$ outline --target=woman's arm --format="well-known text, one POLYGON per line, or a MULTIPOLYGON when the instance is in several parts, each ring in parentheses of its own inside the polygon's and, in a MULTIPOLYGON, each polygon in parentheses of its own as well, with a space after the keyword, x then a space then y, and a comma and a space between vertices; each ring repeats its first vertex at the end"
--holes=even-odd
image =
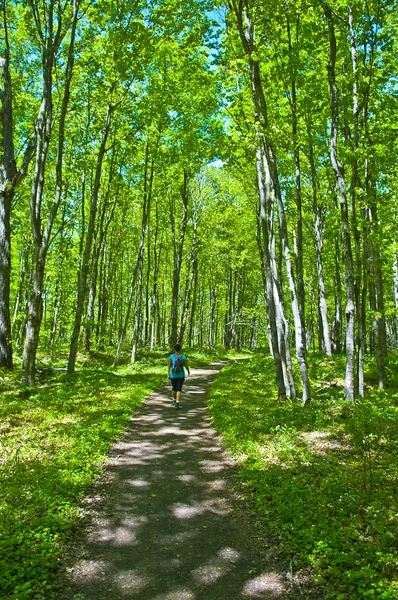
POLYGON ((190 369, 188 364, 188 360, 186 357, 183 363, 184 367, 186 368, 189 375, 190 375, 190 369))
POLYGON ((172 362, 170 358, 169 357, 168 364, 168 378, 170 378, 170 371, 172 366, 172 362))

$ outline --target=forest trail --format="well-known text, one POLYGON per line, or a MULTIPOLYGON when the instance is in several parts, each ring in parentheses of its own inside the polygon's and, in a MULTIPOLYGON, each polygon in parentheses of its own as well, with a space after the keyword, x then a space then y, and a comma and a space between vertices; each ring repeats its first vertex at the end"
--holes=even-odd
POLYGON ((234 465, 222 450, 217 433, 211 426, 206 405, 206 394, 217 373, 226 363, 219 362, 193 371, 185 383, 180 411, 172 406, 170 385, 166 385, 150 396, 132 419, 128 428, 112 449, 100 488, 101 502, 94 502, 90 521, 78 540, 78 557, 69 571, 67 587, 60 596, 64 600, 120 600, 130 598, 145 600, 235 600, 246 598, 286 599, 290 597, 283 574, 269 562, 264 544, 256 530, 253 516, 237 508, 232 483, 234 465))

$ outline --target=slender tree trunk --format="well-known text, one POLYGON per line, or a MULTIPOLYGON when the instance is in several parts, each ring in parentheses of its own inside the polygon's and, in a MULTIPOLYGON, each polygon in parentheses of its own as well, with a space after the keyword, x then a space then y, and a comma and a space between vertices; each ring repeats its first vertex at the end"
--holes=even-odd
MULTIPOLYGON (((393 270, 394 292, 395 309, 398 311, 398 256, 396 253, 394 256, 393 270)), ((397 316, 393 315, 393 326, 394 338, 395 346, 398 347, 398 329, 397 316)))
POLYGON ((116 199, 114 202, 107 219, 106 217, 113 179, 114 173, 114 169, 115 153, 113 153, 110 168, 107 187, 100 213, 98 232, 94 232, 93 251, 91 263, 91 275, 87 306, 87 324, 85 330, 85 352, 89 353, 91 350, 91 336, 94 324, 95 313, 94 312, 97 293, 97 286, 99 262, 106 234, 113 216, 114 211, 116 204, 116 199))
POLYGON ((236 321, 236 306, 237 284, 237 270, 235 266, 233 273, 233 286, 231 287, 230 306, 231 307, 230 311, 231 317, 230 324, 232 344, 232 347, 236 349, 237 345, 236 321))
POLYGON ((245 265, 243 265, 240 270, 239 275, 239 282, 237 304, 237 317, 240 323, 237 330, 237 348, 239 351, 244 344, 244 335, 243 312, 243 308, 245 300, 245 289, 246 285, 245 276, 245 265))
POLYGON ((190 320, 189 333, 188 344, 191 348, 194 344, 195 321, 196 313, 197 300, 198 278, 198 262, 197 257, 194 261, 192 268, 193 268, 194 278, 193 288, 191 309, 190 314, 190 320))
POLYGON ((107 107, 107 113, 97 160, 94 186, 91 195, 89 220, 85 242, 82 262, 78 277, 78 288, 75 317, 73 331, 71 339, 67 370, 68 374, 74 374, 82 318, 84 310, 87 288, 87 282, 90 264, 90 260, 94 234, 95 222, 96 218, 103 163, 106 151, 106 146, 109 134, 114 108, 111 103, 112 96, 107 107))
MULTIPOLYGON (((291 98, 290 102, 292 117, 292 137, 294 148, 295 178, 296 205, 297 207, 297 256, 296 260, 297 282, 297 298, 298 308, 300 315, 300 326, 302 331, 300 344, 306 345, 305 310, 305 294, 304 279, 303 256, 303 229, 302 206, 301 177, 300 150, 298 136, 297 111, 296 70, 293 57, 293 51, 290 26, 289 13, 289 6, 287 0, 285 0, 285 7, 286 11, 290 69, 291 79, 291 98)), ((298 38, 299 24, 297 20, 296 29, 296 46, 298 46, 298 38)), ((303 372, 304 377, 306 380, 308 376, 303 372)))
MULTIPOLYGON (((303 403, 305 404, 311 401, 311 390, 306 357, 305 334, 301 318, 298 299, 297 295, 290 249, 289 248, 287 226, 284 208, 278 183, 276 189, 276 196, 279 218, 279 228, 286 268, 287 277, 291 296, 292 308, 295 329, 296 353, 302 381, 303 391, 303 403)), ((273 168, 274 172, 273 180, 274 190, 277 182, 277 176, 275 171, 276 163, 273 168)))
POLYGON ((172 297, 171 318, 171 329, 169 341, 170 347, 173 347, 177 341, 178 313, 178 303, 179 295, 180 277, 182 262, 184 242, 188 220, 188 176, 187 171, 184 170, 182 190, 182 218, 181 229, 179 235, 179 241, 177 244, 176 236, 175 217, 173 207, 172 205, 171 210, 172 237, 174 258, 173 273, 172 297))
POLYGON ((136 359, 139 341, 140 331, 142 316, 141 314, 142 310, 142 291, 143 269, 143 260, 140 261, 137 287, 136 304, 134 314, 134 321, 132 341, 132 347, 131 356, 130 360, 132 364, 135 363, 136 359))
MULTIPOLYGON (((365 230, 363 232, 363 239, 364 243, 361 250, 361 235, 358 228, 356 213, 356 191, 361 187, 358 169, 359 127, 358 120, 359 116, 357 51, 354 32, 353 19, 353 12, 349 5, 348 10, 351 54, 353 74, 353 108, 352 112, 353 122, 353 134, 352 144, 353 154, 351 162, 351 184, 350 189, 351 229, 353 234, 355 250, 355 307, 357 318, 357 334, 356 338, 357 358, 357 377, 358 397, 364 397, 364 364, 365 342, 365 330, 364 325, 365 321, 363 313, 365 307, 362 303, 362 299, 366 297, 366 289, 364 286, 365 281, 363 277, 362 256, 365 261, 365 256, 366 242, 364 238, 365 230)), ((360 212, 364 213, 364 207, 360 212)))
MULTIPOLYGON (((145 249, 143 246, 140 256, 139 272, 137 290, 134 325, 133 339, 133 343, 131 357, 131 362, 135 363, 140 336, 142 320, 143 274, 144 253, 145 249)), ((147 207, 147 214, 145 224, 149 234, 149 228, 150 210, 152 198, 152 194, 154 173, 154 162, 156 154, 152 157, 149 176, 148 179, 148 170, 149 146, 147 143, 147 152, 145 170, 145 188, 144 192, 147 199, 146 203, 147 207)), ((148 239, 148 248, 150 243, 148 239)), ((144 237, 146 232, 143 231, 144 237)), ((143 240, 145 243, 145 236, 143 240)))
POLYGON ((252 91, 253 105, 261 136, 264 152, 264 156, 271 178, 278 209, 279 223, 279 228, 286 268, 288 282, 290 291, 295 328, 296 354, 299 365, 302 383, 304 404, 310 402, 311 392, 306 356, 306 345, 304 325, 301 317, 293 267, 288 241, 286 217, 284 210, 277 169, 275 151, 266 133, 268 129, 268 120, 267 107, 261 79, 259 62, 255 57, 256 47, 254 33, 247 6, 243 8, 242 2, 237 6, 235 2, 231 4, 236 16, 240 38, 247 58, 252 91))
MULTIPOLYGON (((273 275, 273 283, 276 311, 276 317, 279 345, 279 349, 281 357, 287 397, 293 400, 296 399, 296 393, 290 349, 290 342, 289 323, 285 313, 285 303, 283 295, 282 262, 283 257, 282 252, 280 236, 279 237, 279 257, 277 257, 276 252, 275 228, 274 223, 275 220, 273 202, 270 194, 269 196, 268 217, 270 243, 270 247, 273 275)), ((268 190, 270 190, 271 180, 266 161, 264 161, 264 166, 266 173, 268 190)))
MULTIPOLYGON (((3 55, 0 59, 1 77, 0 92, 1 110, 0 131, 2 155, 0 165, 0 366, 11 369, 13 365, 10 308, 11 245, 11 230, 10 223, 12 202, 17 188, 25 177, 36 146, 36 129, 22 153, 22 162, 20 168, 17 169, 14 144, 13 113, 13 90, 10 72, 10 48, 8 34, 7 11, 7 3, 3 2, 0 8, 3 19, 2 25, 5 47, 3 55)), ((38 119, 42 116, 40 110, 38 119)))
POLYGON ((14 332, 15 326, 17 321, 19 309, 21 304, 23 300, 25 283, 26 275, 28 268, 28 250, 26 247, 20 252, 19 261, 19 281, 18 292, 14 308, 14 312, 13 317, 11 328, 12 332, 14 332))
MULTIPOLYGON (((145 240, 148 220, 149 220, 153 181, 154 171, 154 156, 152 160, 149 179, 148 177, 149 157, 149 143, 147 143, 144 173, 144 195, 142 213, 141 231, 137 259, 132 275, 129 294, 127 309, 122 329, 119 337, 119 341, 113 364, 114 369, 119 361, 122 346, 128 329, 133 301, 134 293, 136 293, 137 302, 141 308, 142 280, 142 268, 145 249, 145 240), (136 284, 138 280, 138 289, 136 289, 136 284)), ((136 315, 133 337, 133 351, 137 343, 137 338, 139 330, 137 324, 138 314, 136 310, 135 317, 136 315)), ((132 350, 132 358, 135 358, 135 350, 134 355, 132 350)))
POLYGON ((69 100, 74 61, 74 45, 80 0, 76 0, 73 7, 73 16, 65 79, 64 93, 62 103, 58 134, 58 143, 56 165, 56 183, 55 198, 48 215, 45 231, 42 232, 41 210, 45 178, 45 171, 52 127, 52 73, 56 56, 63 34, 61 30, 62 16, 59 12, 56 17, 57 25, 54 33, 54 3, 50 1, 48 9, 48 19, 45 32, 41 32, 45 38, 46 44, 43 55, 43 85, 41 113, 36 125, 36 139, 37 143, 35 172, 33 178, 30 210, 32 231, 34 243, 34 257, 32 279, 32 292, 28 305, 28 311, 23 359, 23 385, 30 387, 35 386, 35 363, 41 323, 43 314, 43 288, 46 258, 51 239, 52 228, 62 198, 64 137, 66 116, 69 100))
POLYGON ((216 344, 216 336, 215 319, 216 303, 217 299, 216 294, 216 290, 212 282, 210 282, 209 299, 210 297, 209 316, 209 345, 212 349, 216 344))
POLYGON ((228 280, 226 288, 226 303, 227 309, 225 315, 224 338, 224 345, 228 351, 231 347, 232 336, 231 333, 232 305, 232 269, 233 268, 229 267, 228 276, 228 280))
POLYGON ((342 224, 343 252, 345 267, 346 301, 346 365, 345 388, 345 397, 350 400, 354 400, 355 342, 355 295, 354 274, 349 220, 346 189, 343 168, 338 159, 337 147, 338 133, 338 94, 335 74, 336 52, 336 40, 331 9, 328 5, 322 4, 327 21, 329 34, 330 50, 328 69, 329 86, 330 90, 331 122, 330 154, 332 166, 337 180, 340 204, 342 224))
POLYGON ((91 352, 91 335, 94 322, 94 307, 97 289, 98 265, 99 256, 101 249, 98 242, 94 242, 94 249, 92 257, 91 272, 91 279, 88 294, 86 317, 85 335, 84 350, 87 354, 91 352))
POLYGON ((97 323, 96 342, 99 347, 103 348, 106 342, 107 330, 108 327, 113 330, 114 320, 114 315, 111 307, 110 296, 111 298, 110 290, 113 289, 113 285, 115 269, 113 265, 113 260, 111 254, 109 257, 107 244, 105 243, 103 247, 101 265, 101 272, 100 276, 101 286, 99 295, 97 323))
POLYGON ((162 250, 162 242, 159 246, 159 226, 158 203, 157 201, 156 204, 155 227, 153 246, 153 255, 154 264, 153 281, 153 287, 151 301, 151 332, 150 349, 153 351, 156 344, 159 339, 160 333, 160 322, 159 315, 160 317, 159 302, 159 281, 160 261, 162 250))
POLYGON ((51 326, 50 339, 49 343, 50 347, 51 355, 53 355, 53 351, 55 344, 56 338, 57 324, 58 314, 60 306, 60 281, 58 277, 56 282, 54 296, 55 297, 53 310, 53 314, 51 322, 51 326))
POLYGON ((276 383, 278 391, 278 396, 281 401, 286 400, 286 388, 284 372, 278 336, 277 319, 277 312, 275 304, 275 295, 273 277, 273 270, 271 254, 271 245, 269 237, 268 209, 270 192, 269 187, 264 180, 263 161, 262 152, 258 149, 256 165, 257 167, 258 185, 260 202, 260 220, 262 236, 262 247, 260 244, 260 255, 263 266, 265 285, 265 291, 264 295, 266 303, 266 308, 268 323, 270 330, 271 350, 274 360, 276 371, 276 383))
MULTIPOLYGON (((387 355, 387 338, 385 316, 383 275, 381 266, 382 264, 381 254, 378 246, 373 243, 368 243, 372 267, 376 288, 375 293, 376 297, 373 328, 375 333, 375 342, 376 358, 378 369, 378 384, 379 388, 384 388, 387 383, 387 379, 385 366, 385 362, 387 355)), ((374 67, 375 63, 375 51, 377 46, 380 14, 382 7, 381 3, 377 3, 378 10, 373 21, 370 46, 368 54, 369 58, 369 64, 367 76, 367 80, 364 92, 363 111, 363 116, 366 144, 369 149, 372 144, 371 137, 369 134, 369 109, 370 93, 373 80, 374 67)), ((379 223, 377 214, 376 189, 376 185, 371 176, 370 159, 367 155, 365 162, 365 188, 370 210, 372 228, 376 234, 376 240, 378 237, 379 223)))
MULTIPOLYGON (((195 276, 195 272, 194 265, 197 260, 198 247, 197 244, 197 222, 194 217, 193 228, 193 236, 192 245, 189 262, 190 264, 190 269, 191 269, 186 288, 185 301, 182 313, 180 328, 178 338, 178 343, 181 344, 183 343, 184 336, 188 318, 191 299, 192 290, 194 282, 195 276)), ((210 344, 211 347, 211 341, 210 344)))
POLYGON ((314 221, 315 228, 314 232, 315 238, 316 264, 318 287, 318 292, 319 310, 322 326, 323 339, 325 348, 325 352, 327 356, 331 356, 332 352, 332 347, 331 340, 325 289, 323 269, 322 251, 323 247, 323 225, 318 203, 318 190, 316 168, 310 125, 307 121, 307 127, 309 143, 309 158, 311 170, 312 190, 314 221))
POLYGON ((59 246, 59 252, 60 258, 55 286, 54 298, 53 313, 51 324, 51 330, 49 343, 51 355, 53 355, 54 348, 56 343, 58 319, 59 310, 62 304, 62 295, 63 281, 62 277, 64 266, 65 233, 66 204, 65 203, 62 213, 62 219, 60 231, 61 238, 59 246))
POLYGON ((12 343, 10 313, 10 287, 11 265, 11 229, 10 225, 11 205, 12 199, 14 195, 14 190, 5 191, 6 184, 1 186, 0 197, 0 367, 5 367, 11 369, 13 365, 12 354, 12 343))
MULTIPOLYGON (((373 327, 375 338, 375 347, 376 359, 378 370, 378 386, 380 390, 386 388, 387 379, 385 361, 387 354, 387 341, 385 319, 384 292, 384 286, 382 272, 380 251, 372 243, 371 256, 371 261, 375 286, 375 303, 372 307, 374 315, 373 323, 373 327)), ((376 207, 372 202, 371 213, 372 223, 375 231, 379 230, 379 224, 376 207)))
POLYGON ((43 287, 45 264, 49 240, 42 235, 41 210, 42 199, 44 191, 45 171, 52 126, 52 72, 54 60, 53 21, 53 6, 50 1, 48 19, 48 30, 46 34, 46 45, 43 58, 43 87, 41 107, 41 115, 36 124, 36 138, 37 142, 35 171, 33 179, 30 206, 31 223, 34 245, 32 276, 32 287, 31 294, 28 304, 28 309, 23 356, 23 385, 32 388, 35 384, 35 371, 36 355, 43 312, 43 287))
MULTIPOLYGON (((147 257, 146 274, 145 297, 145 315, 144 338, 144 346, 148 345, 149 337, 150 321, 151 317, 150 308, 150 274, 152 266, 151 261, 151 249, 150 240, 149 238, 147 248, 147 257)), ((150 232, 148 229, 148 237, 150 236, 150 232)))
POLYGON ((335 310, 333 328, 333 336, 334 352, 337 354, 341 354, 343 350, 341 336, 342 338, 342 286, 340 272, 340 247, 341 245, 339 237, 335 239, 335 274, 334 278, 335 288, 335 310))
POLYGON ((198 341, 199 349, 203 349, 203 340, 204 334, 203 336, 204 322, 204 288, 200 288, 199 301, 199 313, 198 334, 198 341))

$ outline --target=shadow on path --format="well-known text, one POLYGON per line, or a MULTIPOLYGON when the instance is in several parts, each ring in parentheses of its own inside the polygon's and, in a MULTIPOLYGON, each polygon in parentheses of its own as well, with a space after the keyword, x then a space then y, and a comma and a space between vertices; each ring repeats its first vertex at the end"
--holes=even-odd
POLYGON ((211 428, 205 401, 207 391, 216 374, 225 363, 215 363, 203 369, 197 369, 185 382, 180 410, 176 411, 172 404, 170 386, 165 386, 150 396, 134 417, 118 443, 113 446, 106 472, 106 498, 82 535, 80 557, 69 571, 68 587, 60 597, 64 600, 118 600, 132 598, 147 600, 237 600, 243 598, 290 598, 283 576, 275 570, 268 570, 264 549, 253 534, 250 516, 243 518, 233 510, 233 496, 231 477, 233 465, 222 451, 216 432, 211 428))

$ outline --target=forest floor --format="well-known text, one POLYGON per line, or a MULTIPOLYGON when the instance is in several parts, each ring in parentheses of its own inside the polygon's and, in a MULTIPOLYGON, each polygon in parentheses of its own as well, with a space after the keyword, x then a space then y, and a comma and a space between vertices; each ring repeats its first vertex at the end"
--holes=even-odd
POLYGON ((207 392, 216 375, 226 362, 218 362, 204 368, 194 369, 185 383, 180 411, 174 409, 169 385, 165 385, 151 395, 134 416, 118 442, 113 446, 103 475, 86 501, 88 523, 75 540, 69 559, 67 579, 57 597, 61 600, 115 600, 138 597, 142 600, 235 600, 241 598, 303 598, 287 576, 288 566, 275 557, 271 540, 245 502, 240 502, 236 486, 235 464, 221 448, 219 437, 211 425, 206 406, 207 392))
POLYGON ((80 355, 76 376, 68 377, 62 370, 65 358, 41 360, 37 388, 29 393, 20 386, 21 370, 0 373, 0 597, 6 600, 74 600, 138 598, 149 600, 238 600, 242 598, 356 600, 396 600, 398 596, 398 446, 398 352, 390 352, 387 367, 389 388, 379 391, 374 361, 366 361, 366 397, 347 402, 344 398, 344 356, 310 355, 313 398, 307 407, 298 401, 278 402, 272 358, 264 351, 253 352, 250 360, 238 361, 239 353, 189 351, 193 376, 185 382, 181 411, 173 408, 169 384, 165 383, 166 348, 151 352, 143 351, 132 366, 127 355, 117 370, 111 370, 112 357, 100 354, 80 355))
MULTIPOLYGON (((256 353, 242 367, 233 360, 221 372, 209 390, 208 405, 212 423, 222 437, 223 445, 236 461, 242 495, 252 500, 257 515, 278 541, 274 550, 290 557, 291 576, 303 579, 306 572, 324 599, 331 600, 396 600, 398 596, 398 499, 397 492, 398 470, 398 355, 391 350, 388 359, 388 389, 378 389, 377 369, 371 357, 367 357, 365 373, 366 388, 365 397, 351 401, 344 399, 344 377, 345 361, 343 356, 326 357, 316 353, 309 357, 312 388, 312 402, 304 407, 300 400, 279 402, 275 389, 273 361, 267 353, 256 353)), ((309 593, 299 587, 305 598, 309 593)))

